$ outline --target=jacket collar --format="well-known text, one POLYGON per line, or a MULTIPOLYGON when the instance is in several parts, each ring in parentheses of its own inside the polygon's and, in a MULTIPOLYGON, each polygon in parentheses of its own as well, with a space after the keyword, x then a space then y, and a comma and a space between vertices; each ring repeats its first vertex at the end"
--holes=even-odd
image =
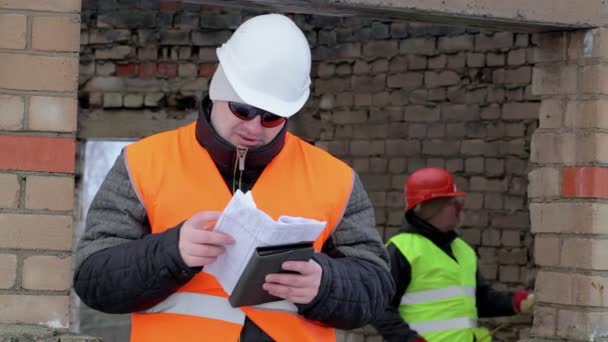
MULTIPOLYGON (((196 125, 196 138, 200 145, 207 150, 222 174, 228 174, 232 175, 237 157, 237 148, 229 142, 224 139, 215 131, 210 122, 210 115, 213 102, 206 96, 202 102, 196 125)), ((268 163, 280 152, 284 145, 287 125, 285 124, 283 128, 271 143, 266 145, 248 150, 246 156, 244 177, 253 177, 256 179, 268 163)))
POLYGON ((402 229, 404 231, 419 234, 427 238, 440 247, 449 246, 454 239, 458 237, 457 233, 455 231, 443 232, 438 229, 426 221, 416 216, 412 209, 405 212, 405 218, 402 229))

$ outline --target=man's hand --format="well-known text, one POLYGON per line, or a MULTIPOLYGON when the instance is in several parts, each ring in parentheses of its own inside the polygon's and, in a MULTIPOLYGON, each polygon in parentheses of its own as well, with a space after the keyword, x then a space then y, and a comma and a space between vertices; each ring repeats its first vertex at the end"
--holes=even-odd
POLYGON ((213 231, 215 223, 219 218, 221 213, 213 211, 203 211, 194 215, 183 224, 180 230, 179 243, 179 248, 180 254, 185 263, 190 267, 204 266, 215 260, 217 256, 221 255, 225 250, 224 245, 235 243, 233 238, 226 234, 213 231))
POLYGON ((283 273, 277 274, 270 274, 266 276, 266 281, 263 286, 264 290, 268 291, 270 294, 297 304, 308 304, 315 298, 318 292, 322 275, 322 269, 320 265, 312 260, 307 261, 287 261, 281 266, 284 270, 296 272, 300 274, 287 274, 283 273))

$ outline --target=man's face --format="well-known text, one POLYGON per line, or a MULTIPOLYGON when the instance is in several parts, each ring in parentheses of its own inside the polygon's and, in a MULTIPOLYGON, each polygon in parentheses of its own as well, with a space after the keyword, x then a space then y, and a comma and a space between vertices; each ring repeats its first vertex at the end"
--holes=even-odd
POLYGON ((443 231, 450 231, 455 229, 461 226, 463 222, 464 218, 463 205, 463 197, 452 197, 444 206, 433 218, 434 224, 435 226, 443 231))
POLYGON ((236 147, 241 148, 253 148, 262 146, 271 142, 278 134, 286 123, 284 122, 275 127, 265 127, 261 125, 261 118, 258 114, 254 119, 248 121, 242 120, 232 113, 226 101, 214 101, 211 114, 211 124, 219 135, 236 147))

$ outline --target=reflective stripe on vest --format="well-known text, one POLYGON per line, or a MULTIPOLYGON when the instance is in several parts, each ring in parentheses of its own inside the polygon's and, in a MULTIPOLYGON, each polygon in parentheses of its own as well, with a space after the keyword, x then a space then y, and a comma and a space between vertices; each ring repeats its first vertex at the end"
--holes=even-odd
POLYGON ((409 323, 410 328, 416 331, 420 334, 424 334, 433 332, 451 330, 473 328, 477 328, 477 321, 469 318, 453 318, 444 320, 430 321, 415 323, 409 323))
POLYGON ((219 320, 237 324, 244 324, 245 318, 244 312, 237 308, 232 307, 226 298, 210 295, 187 292, 181 292, 172 294, 160 303, 149 309, 140 313, 168 313, 181 314, 219 320))
POLYGON ((476 289, 472 287, 451 286, 445 288, 432 290, 415 292, 411 293, 406 292, 402 298, 400 303, 403 305, 406 304, 410 304, 423 303, 435 301, 448 299, 454 297, 466 296, 474 298, 476 293, 476 289))
MULTIPOLYGON (((189 292, 179 292, 171 295, 160 303, 140 313, 170 313, 187 315, 205 318, 215 319, 237 324, 243 324, 245 320, 245 313, 238 308, 233 308, 227 299, 223 297, 209 295, 189 292)), ((297 314, 298 309, 294 304, 284 300, 261 304, 252 307, 252 308, 271 311, 279 311, 293 314, 297 314)))

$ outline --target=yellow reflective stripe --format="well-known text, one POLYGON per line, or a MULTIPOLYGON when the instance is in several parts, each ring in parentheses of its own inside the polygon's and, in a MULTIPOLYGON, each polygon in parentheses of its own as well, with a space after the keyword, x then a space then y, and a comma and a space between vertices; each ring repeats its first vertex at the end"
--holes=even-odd
POLYGON ((401 301, 401 305, 405 305, 425 303, 435 301, 445 300, 450 298, 457 297, 462 297, 462 296, 475 298, 476 289, 473 287, 450 286, 448 287, 426 291, 412 292, 407 292, 402 296, 401 301))
POLYGON ((430 321, 413 323, 409 324, 410 328, 414 330, 420 334, 430 333, 440 331, 452 330, 472 328, 477 328, 477 321, 469 318, 453 318, 451 319, 430 321))
POLYGON ((231 307, 227 298, 203 294, 187 292, 173 293, 163 301, 155 306, 139 313, 167 313, 180 314, 220 320, 232 323, 243 325, 245 320, 245 313, 240 309, 231 307))

